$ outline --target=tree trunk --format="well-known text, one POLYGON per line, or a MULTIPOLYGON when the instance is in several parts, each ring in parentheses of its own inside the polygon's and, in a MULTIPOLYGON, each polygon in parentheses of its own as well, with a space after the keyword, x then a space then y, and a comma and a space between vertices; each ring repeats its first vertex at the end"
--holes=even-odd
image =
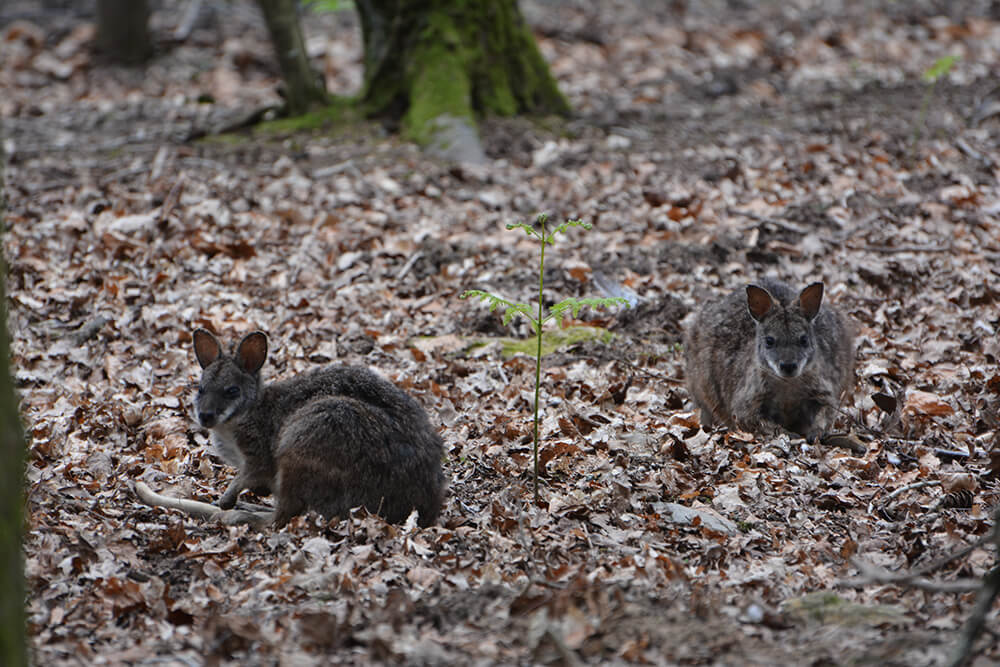
POLYGON ((401 121, 406 132, 418 142, 429 143, 443 122, 448 126, 454 118, 474 126, 476 115, 568 114, 569 106, 557 86, 514 0, 355 0, 363 32, 365 77, 362 99, 367 114, 401 121))
POLYGON ((104 53, 117 62, 128 63, 138 63, 148 58, 152 52, 152 45, 147 25, 149 16, 147 0, 97 0, 97 47, 104 53))
MULTIPOLYGON (((27 664, 24 611, 24 573, 21 550, 24 461, 23 434, 19 418, 17 401, 10 373, 5 291, 6 263, 0 254, 0 456, 4 462, 0 467, 0 665, 19 667, 27 664)), ((6 204, 2 167, 4 159, 0 140, 0 229, 2 229, 6 204)))
POLYGON ((298 18, 295 0, 257 0, 264 16, 276 53, 285 84, 286 113, 293 116, 305 113, 315 104, 321 105, 327 102, 327 94, 322 76, 310 67, 298 18))

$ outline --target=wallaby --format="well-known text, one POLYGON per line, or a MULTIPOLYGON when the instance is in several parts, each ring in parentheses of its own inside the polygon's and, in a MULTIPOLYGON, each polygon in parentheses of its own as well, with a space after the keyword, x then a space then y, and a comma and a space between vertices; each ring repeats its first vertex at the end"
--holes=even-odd
POLYGON ((685 339, 687 386, 701 413, 702 427, 708 429, 717 421, 743 430, 772 434, 779 427, 803 436, 813 443, 831 426, 836 416, 842 394, 848 389, 853 377, 853 340, 848 324, 838 311, 823 302, 824 287, 821 282, 810 284, 798 294, 787 284, 773 279, 766 279, 706 304, 697 313, 687 330, 685 339))
MULTIPOLYGON (((430 525, 439 515, 444 495, 444 477, 441 470, 442 441, 418 403, 401 389, 364 367, 328 366, 283 381, 261 384, 260 372, 267 355, 267 338, 261 331, 250 333, 239 342, 233 354, 225 354, 218 338, 203 328, 193 333, 195 355, 203 371, 194 403, 198 423, 210 430, 217 455, 239 470, 219 501, 219 507, 229 511, 245 488, 261 494, 274 493, 277 502, 272 513, 226 511, 221 518, 228 523, 248 522, 279 527, 310 508, 329 518, 346 516, 351 508, 361 506, 393 523, 401 522, 416 508, 420 526, 430 525)), ((203 502, 179 501, 155 494, 140 482, 135 490, 149 504, 176 507, 200 516, 211 516, 203 502)))

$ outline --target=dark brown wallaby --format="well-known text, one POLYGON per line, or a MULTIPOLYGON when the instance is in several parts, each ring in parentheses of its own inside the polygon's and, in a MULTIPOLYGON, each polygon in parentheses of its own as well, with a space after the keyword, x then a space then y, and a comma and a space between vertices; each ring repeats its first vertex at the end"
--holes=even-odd
POLYGON ((368 369, 346 366, 321 368, 283 381, 263 384, 259 374, 267 355, 267 337, 261 332, 250 333, 239 342, 233 354, 226 354, 215 336, 203 328, 193 333, 195 354, 203 370, 195 402, 197 421, 210 430, 218 455, 239 470, 218 503, 227 511, 244 489, 276 495, 274 513, 230 513, 226 520, 283 525, 292 517, 311 509, 329 518, 346 516, 350 508, 362 506, 392 522, 401 522, 416 508, 421 526, 430 524, 439 516, 444 494, 444 477, 441 470, 442 442, 420 405, 408 394, 368 369))
POLYGON ((771 279, 765 279, 702 306, 688 328, 685 340, 687 384, 690 394, 701 411, 702 426, 707 429, 716 421, 748 431, 771 433, 779 426, 815 442, 833 423, 843 394, 852 382, 854 356, 852 334, 842 315, 835 309, 823 303, 823 283, 813 283, 798 293, 785 283, 771 279))

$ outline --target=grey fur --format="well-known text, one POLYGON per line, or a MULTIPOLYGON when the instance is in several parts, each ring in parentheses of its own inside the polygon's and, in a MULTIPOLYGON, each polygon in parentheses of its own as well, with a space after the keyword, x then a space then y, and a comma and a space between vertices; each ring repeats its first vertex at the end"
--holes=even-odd
POLYGON ((844 317, 835 308, 822 303, 823 285, 816 282, 797 293, 785 283, 770 278, 703 305, 686 331, 685 342, 687 386, 694 401, 701 411, 702 426, 707 429, 717 422, 743 430, 770 434, 780 427, 815 441, 831 426, 836 416, 842 395, 852 384, 854 354, 853 335, 844 317))
POLYGON ((329 518, 346 516, 349 509, 360 505, 392 522, 402 522, 414 508, 419 511, 419 525, 429 525, 439 516, 444 494, 444 477, 441 470, 442 440, 430 424, 423 409, 410 395, 366 368, 343 366, 324 367, 280 382, 261 384, 260 371, 267 354, 266 337, 259 331, 242 338, 232 355, 223 353, 219 340, 204 328, 194 331, 195 352, 203 371, 195 404, 197 417, 202 426, 211 429, 217 452, 239 471, 219 501, 220 508, 231 509, 244 488, 277 496, 273 524, 281 526, 294 516, 312 508, 329 518))

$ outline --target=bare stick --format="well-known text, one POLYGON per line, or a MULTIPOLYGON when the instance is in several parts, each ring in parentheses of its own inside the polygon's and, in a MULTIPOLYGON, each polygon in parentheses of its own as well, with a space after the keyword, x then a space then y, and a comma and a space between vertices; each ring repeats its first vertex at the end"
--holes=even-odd
POLYGON ((902 585, 930 592, 964 593, 978 590, 983 583, 977 579, 961 579, 953 581, 934 581, 909 572, 903 573, 892 572, 857 558, 852 558, 850 562, 859 570, 860 576, 853 579, 843 580, 841 584, 853 586, 863 586, 871 583, 894 584, 902 585))
MULTIPOLYGON (((894 498, 908 491, 931 486, 940 486, 940 480, 924 480, 906 485, 895 490, 880 501, 885 505, 894 498)), ((868 512, 870 514, 872 513, 876 502, 874 500, 869 503, 868 512)))
POLYGON ((972 612, 964 625, 949 666, 958 667, 965 665, 971 656, 975 641, 984 628, 985 622, 994 601, 1000 592, 1000 564, 989 572, 984 579, 972 612))
MULTIPOLYGON (((983 577, 982 587, 977 596, 975 605, 961 632, 950 663, 948 667, 961 667, 967 663, 972 655, 975 641, 985 628, 986 619, 1000 591, 1000 563, 983 577)), ((1000 506, 996 506, 993 514, 994 526, 990 534, 992 541, 998 552, 1000 551, 1000 506)))

